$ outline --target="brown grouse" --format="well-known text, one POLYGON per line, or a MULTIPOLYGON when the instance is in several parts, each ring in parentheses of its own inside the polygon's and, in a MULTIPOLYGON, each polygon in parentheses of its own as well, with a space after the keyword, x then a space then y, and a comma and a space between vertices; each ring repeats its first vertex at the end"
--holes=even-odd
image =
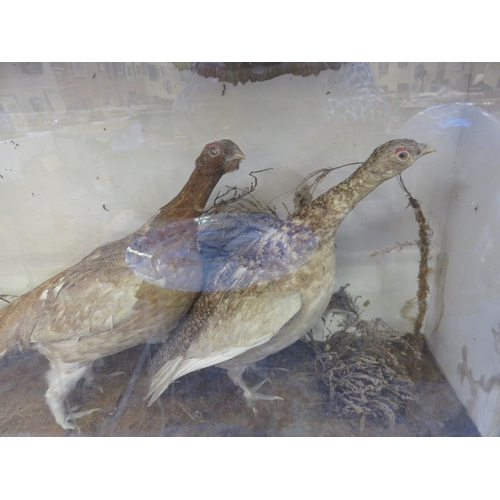
POLYGON ((238 168, 244 156, 235 143, 229 140, 220 140, 206 145, 195 163, 195 169, 180 193, 137 231, 125 238, 102 245, 74 266, 58 274, 17 299, 0 311, 0 357, 16 345, 37 350, 49 359, 50 369, 47 375, 48 387, 45 397, 57 423, 66 430, 75 428, 75 419, 90 411, 73 414, 65 410, 65 398, 83 376, 89 375, 93 361, 137 345, 174 328, 193 303, 203 285, 203 271, 196 241, 197 222, 192 219, 200 215, 212 191, 222 175, 238 168))

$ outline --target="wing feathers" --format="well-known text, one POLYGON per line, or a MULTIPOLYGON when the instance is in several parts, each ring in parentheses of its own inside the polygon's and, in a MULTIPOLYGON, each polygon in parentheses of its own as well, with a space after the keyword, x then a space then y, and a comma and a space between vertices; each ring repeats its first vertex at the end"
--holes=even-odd
POLYGON ((153 376, 147 397, 151 397, 149 406, 165 391, 174 380, 193 371, 222 363, 269 341, 300 309, 302 304, 299 292, 290 291, 278 293, 269 293, 257 296, 249 296, 233 302, 231 306, 231 316, 224 322, 219 322, 216 313, 208 325, 199 334, 197 338, 183 356, 174 357, 161 367, 153 376))

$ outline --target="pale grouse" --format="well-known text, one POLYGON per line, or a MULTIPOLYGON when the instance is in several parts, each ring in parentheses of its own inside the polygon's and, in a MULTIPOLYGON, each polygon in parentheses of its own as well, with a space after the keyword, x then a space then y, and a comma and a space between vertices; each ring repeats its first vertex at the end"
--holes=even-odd
POLYGON ((236 249, 211 276, 204 291, 190 311, 179 324, 152 362, 153 375, 148 395, 151 405, 174 380, 190 372, 213 365, 225 368, 232 381, 242 389, 248 402, 253 405, 256 399, 277 399, 257 392, 261 384, 251 389, 243 382, 242 374, 249 365, 289 346, 310 330, 323 313, 333 292, 335 279, 334 236, 341 222, 362 199, 385 181, 401 173, 420 157, 435 150, 430 146, 406 139, 390 141, 376 148, 367 160, 348 178, 296 212, 286 220, 273 225, 258 238, 247 245, 236 249))

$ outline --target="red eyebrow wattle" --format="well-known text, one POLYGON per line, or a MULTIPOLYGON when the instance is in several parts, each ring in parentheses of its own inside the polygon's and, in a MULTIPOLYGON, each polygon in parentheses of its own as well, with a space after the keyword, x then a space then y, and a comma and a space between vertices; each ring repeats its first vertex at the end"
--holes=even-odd
POLYGON ((395 153, 398 153, 403 151, 406 151, 406 148, 405 147, 401 147, 397 149, 396 148, 395 153))

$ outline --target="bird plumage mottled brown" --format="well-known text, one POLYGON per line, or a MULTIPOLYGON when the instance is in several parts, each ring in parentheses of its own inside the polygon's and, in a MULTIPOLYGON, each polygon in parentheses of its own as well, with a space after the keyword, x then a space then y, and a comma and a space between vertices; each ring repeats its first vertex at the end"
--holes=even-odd
POLYGON ((191 310, 179 324, 152 362, 153 375, 149 392, 150 404, 176 379, 192 371, 213 365, 227 369, 229 377, 243 390, 247 401, 253 405, 256 399, 277 399, 257 392, 261 384, 253 388, 247 387, 242 377, 244 371, 251 364, 290 345, 307 332, 322 315, 333 292, 335 271, 334 254, 334 238, 338 227, 347 214, 368 194, 383 182, 401 173, 420 157, 435 150, 431 147, 406 139, 390 141, 378 147, 363 164, 348 178, 296 212, 287 220, 271 226, 259 239, 234 251, 210 278, 203 292, 191 310))
POLYGON ((223 175, 238 168, 244 156, 235 143, 229 140, 220 140, 206 145, 195 163, 195 169, 186 184, 177 196, 139 229, 127 237, 100 246, 77 264, 53 277, 17 299, 0 311, 0 356, 16 345, 37 350, 46 356, 50 362, 46 400, 58 424, 67 430, 75 427, 74 420, 87 412, 69 415, 64 406, 64 400, 80 378, 89 374, 92 362, 105 356, 125 350, 171 330, 191 306, 201 289, 203 282, 203 271, 196 241, 197 222, 192 219, 200 215, 214 187, 223 175))

